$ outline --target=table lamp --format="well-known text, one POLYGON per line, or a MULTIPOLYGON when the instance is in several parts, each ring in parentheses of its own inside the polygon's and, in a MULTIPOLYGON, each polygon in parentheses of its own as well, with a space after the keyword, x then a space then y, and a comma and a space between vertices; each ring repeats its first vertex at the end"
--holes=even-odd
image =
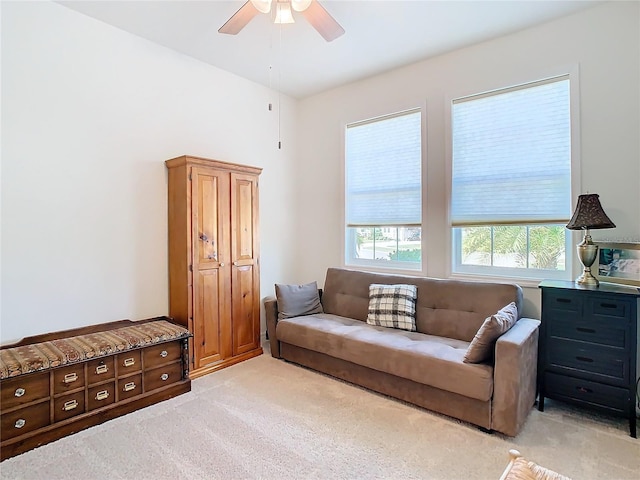
POLYGON ((598 246, 592 242, 592 239, 589 233, 589 229, 595 229, 616 228, 615 224, 611 221, 604 211, 600 203, 598 194, 584 194, 579 195, 577 205, 573 215, 566 228, 573 230, 584 230, 584 237, 581 243, 577 244, 577 253, 580 260, 584 267, 582 274, 576 279, 576 283, 580 285, 596 287, 600 284, 591 272, 591 267, 597 257, 598 251, 598 246))

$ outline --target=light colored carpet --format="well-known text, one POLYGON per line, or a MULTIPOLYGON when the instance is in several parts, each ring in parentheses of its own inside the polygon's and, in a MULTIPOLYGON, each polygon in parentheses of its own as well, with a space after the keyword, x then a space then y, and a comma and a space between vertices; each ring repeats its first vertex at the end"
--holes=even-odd
POLYGON ((640 471, 640 441, 628 436, 626 422, 590 415, 550 402, 544 414, 533 409, 523 432, 515 439, 482 432, 473 426, 402 403, 300 367, 277 360, 266 354, 193 381, 192 392, 89 429, 0 463, 0 478, 37 480, 78 479, 313 479, 497 479, 506 467, 509 448, 517 448, 529 459, 576 479, 637 479, 640 471))

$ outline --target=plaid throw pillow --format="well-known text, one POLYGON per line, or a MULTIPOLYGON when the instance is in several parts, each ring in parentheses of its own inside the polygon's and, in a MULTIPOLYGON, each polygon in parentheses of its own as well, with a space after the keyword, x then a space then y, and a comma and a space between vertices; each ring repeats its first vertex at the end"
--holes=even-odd
POLYGON ((394 285, 372 284, 369 287, 369 303, 367 323, 373 325, 388 327, 412 331, 416 331, 415 317, 416 307, 417 288, 415 285, 399 284, 394 285))

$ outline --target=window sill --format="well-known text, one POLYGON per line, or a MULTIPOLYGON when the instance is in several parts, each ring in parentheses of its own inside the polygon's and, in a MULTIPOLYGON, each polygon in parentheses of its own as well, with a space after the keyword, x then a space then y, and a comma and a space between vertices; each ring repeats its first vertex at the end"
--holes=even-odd
POLYGON ((538 288, 539 285, 544 279, 537 279, 520 277, 493 276, 489 275, 471 274, 453 273, 448 277, 451 279, 471 281, 484 282, 506 283, 511 284, 515 283, 516 284, 523 288, 538 288))
POLYGON ((348 269, 366 271, 374 273, 389 274, 394 274, 414 276, 425 276, 420 269, 413 269, 401 268, 389 266, 368 265, 360 264, 343 264, 343 268, 348 269))

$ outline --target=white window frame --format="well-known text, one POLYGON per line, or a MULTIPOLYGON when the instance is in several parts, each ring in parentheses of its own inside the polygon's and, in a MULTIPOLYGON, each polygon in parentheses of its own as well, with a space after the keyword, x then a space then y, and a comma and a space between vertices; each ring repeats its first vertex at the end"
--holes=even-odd
POLYGON ((398 110, 392 113, 373 116, 364 120, 359 120, 344 122, 342 126, 342 182, 343 186, 342 193, 342 251, 343 267, 357 267, 365 270, 376 271, 391 271, 399 273, 404 272, 414 274, 424 271, 424 267, 426 263, 424 229, 424 223, 425 209, 424 205, 425 191, 425 164, 424 160, 425 154, 425 107, 414 106, 398 110), (347 223, 347 166, 346 147, 347 127, 354 125, 368 123, 395 117, 416 112, 420 112, 421 172, 421 220, 419 224, 403 225, 376 225, 362 226, 372 228, 416 227, 421 229, 421 262, 405 262, 390 260, 381 261, 373 259, 357 258, 350 254, 354 249, 348 247, 348 242, 355 240, 349 238, 353 230, 347 223))
POLYGON ((579 69, 577 64, 552 69, 539 75, 532 75, 527 78, 521 78, 509 83, 495 84, 489 88, 479 89, 474 92, 451 93, 446 96, 445 115, 447 174, 447 221, 449 265, 448 277, 487 279, 501 281, 515 281, 524 286, 537 286, 540 280, 549 279, 570 280, 574 275, 574 247, 577 237, 575 233, 569 230, 565 231, 565 270, 557 271, 522 268, 513 268, 467 265, 461 264, 461 249, 460 228, 452 226, 451 217, 453 153, 452 106, 455 99, 491 94, 497 94, 510 89, 519 88, 560 77, 568 77, 569 81, 571 131, 571 212, 578 192, 581 192, 580 179, 580 92, 579 69))
MULTIPOLYGON (((565 233, 565 270, 548 270, 524 268, 515 268, 461 264, 461 235, 462 237, 461 227, 452 227, 453 255, 452 261, 453 275, 468 275, 482 277, 506 278, 515 279, 521 282, 530 281, 537 282, 544 279, 568 280, 570 276, 570 264, 572 240, 568 230, 565 233)), ((532 224, 528 225, 513 225, 516 226, 536 226, 532 224)))

